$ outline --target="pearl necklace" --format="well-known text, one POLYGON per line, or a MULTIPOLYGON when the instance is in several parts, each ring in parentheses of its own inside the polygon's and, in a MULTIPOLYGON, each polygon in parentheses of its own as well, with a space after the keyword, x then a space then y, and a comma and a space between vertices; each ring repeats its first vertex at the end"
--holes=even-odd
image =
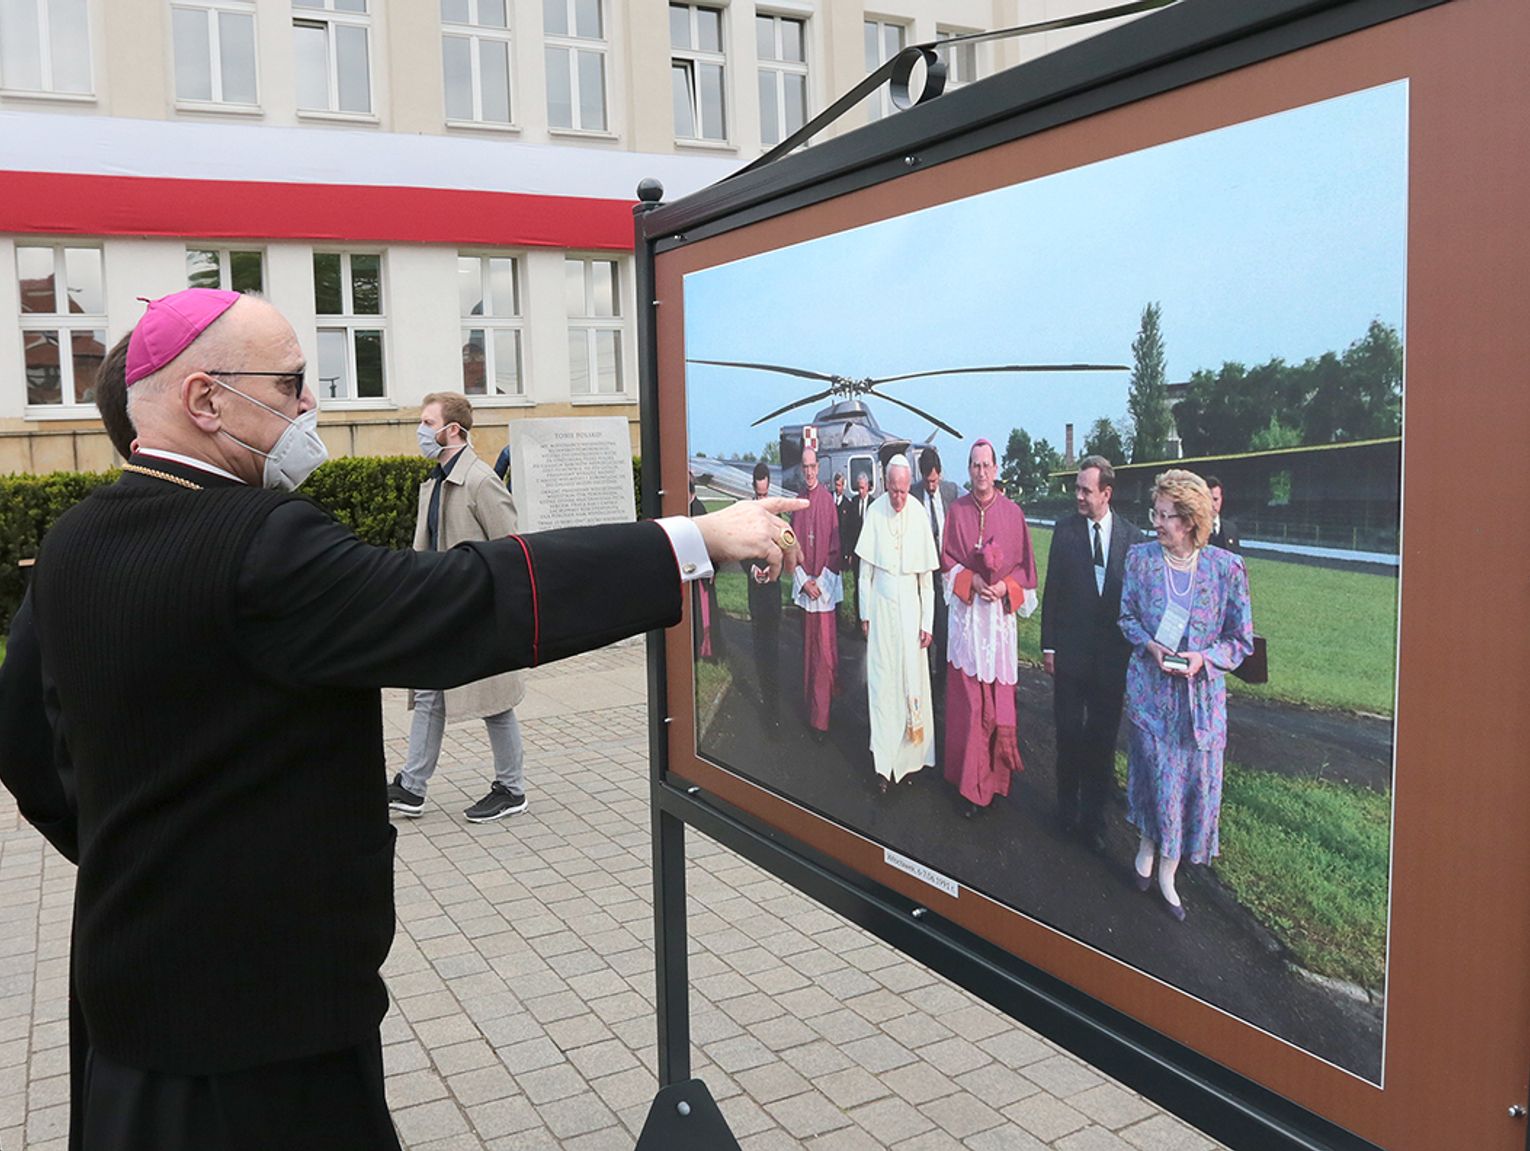
POLYGON ((1177 597, 1187 596, 1193 586, 1194 574, 1198 560, 1200 549, 1196 549, 1185 557, 1177 557, 1166 548, 1161 548, 1165 563, 1167 580, 1171 594, 1177 597), (1189 577, 1183 590, 1176 586, 1174 575, 1176 571, 1186 572, 1189 577))

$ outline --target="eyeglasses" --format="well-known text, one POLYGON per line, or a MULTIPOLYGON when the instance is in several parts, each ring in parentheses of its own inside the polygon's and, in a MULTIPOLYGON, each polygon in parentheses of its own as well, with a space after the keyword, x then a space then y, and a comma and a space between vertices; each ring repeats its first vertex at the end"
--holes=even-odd
POLYGON ((301 399, 304 389, 306 368, 296 371, 283 372, 207 370, 205 374, 214 376, 249 377, 258 377, 278 379, 278 386, 290 390, 294 399, 301 399), (279 381, 287 381, 284 386, 279 381))
POLYGON ((1150 508, 1148 514, 1149 523, 1156 526, 1159 522, 1166 522, 1170 520, 1182 520, 1186 518, 1178 513, 1160 514, 1156 508, 1150 508))

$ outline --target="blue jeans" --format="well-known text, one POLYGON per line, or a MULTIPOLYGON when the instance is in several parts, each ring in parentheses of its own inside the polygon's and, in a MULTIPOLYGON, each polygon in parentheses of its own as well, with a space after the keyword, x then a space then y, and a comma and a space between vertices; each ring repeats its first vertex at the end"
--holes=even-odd
MULTIPOLYGON (((446 716, 443 692, 417 688, 414 693, 414 711, 407 758, 402 773, 403 787, 417 795, 424 796, 429 781, 436 769, 443 738, 446 716)), ((513 708, 484 719, 493 755, 496 781, 513 792, 524 793, 524 750, 519 726, 513 708)))

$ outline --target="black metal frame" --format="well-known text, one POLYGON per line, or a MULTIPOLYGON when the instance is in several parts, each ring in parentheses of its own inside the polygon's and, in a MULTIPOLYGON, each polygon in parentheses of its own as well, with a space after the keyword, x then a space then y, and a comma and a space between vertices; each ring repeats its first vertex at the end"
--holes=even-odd
MULTIPOLYGON (((666 251, 963 156, 1444 3, 1438 0, 1183 0, 1178 5, 881 120, 851 134, 744 172, 671 205, 660 205, 656 184, 639 191, 647 200, 636 209, 638 325, 642 403, 643 507, 650 516, 661 509, 659 401, 654 260, 666 251)), ((663 635, 654 633, 648 647, 659 1077, 662 1086, 684 1082, 690 1076, 684 835, 688 824, 1231 1146, 1271 1151, 1380 1151, 1375 1145, 1120 1013, 994 945, 696 788, 680 788, 669 780, 667 670, 663 635)))

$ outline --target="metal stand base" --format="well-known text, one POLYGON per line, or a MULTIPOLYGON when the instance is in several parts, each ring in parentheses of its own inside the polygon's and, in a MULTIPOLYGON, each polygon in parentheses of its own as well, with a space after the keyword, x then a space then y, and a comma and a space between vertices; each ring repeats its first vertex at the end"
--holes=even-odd
POLYGON ((662 1088, 656 1096, 634 1151, 740 1151, 739 1145, 703 1081, 698 1078, 662 1088))

